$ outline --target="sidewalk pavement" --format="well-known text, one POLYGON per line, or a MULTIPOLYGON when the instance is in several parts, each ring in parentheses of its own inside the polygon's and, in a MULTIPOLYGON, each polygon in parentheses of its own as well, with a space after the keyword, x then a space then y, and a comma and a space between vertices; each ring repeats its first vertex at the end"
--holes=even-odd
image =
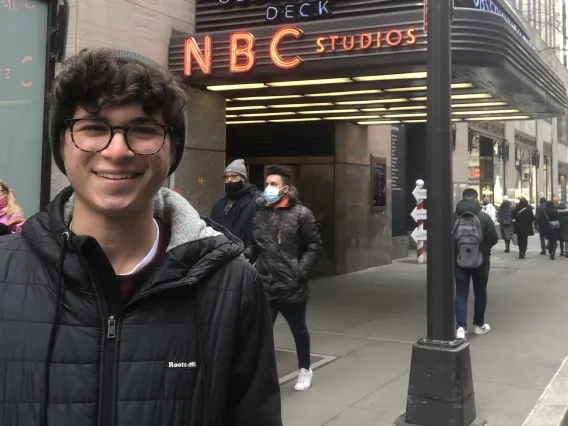
MULTIPOLYGON (((295 392, 293 372, 296 366, 293 340, 288 327, 281 317, 276 322, 275 335, 280 374, 287 383, 282 386, 283 416, 285 426, 391 426, 395 418, 405 411, 412 344, 426 335, 426 267, 407 260, 353 274, 312 281, 312 296, 308 308, 308 323, 312 337, 312 351, 319 366, 314 372, 312 388, 305 392, 295 392)), ((482 336, 469 335, 477 413, 490 426, 521 426, 568 354, 568 330, 566 326, 568 291, 568 259, 558 258, 554 261, 540 255, 538 236, 530 238, 527 259, 519 260, 516 246, 510 254, 504 254, 503 241, 494 248, 488 293, 489 298, 486 319, 493 329, 489 334, 482 336)), ((471 325, 473 298, 471 293, 468 311, 471 325)))

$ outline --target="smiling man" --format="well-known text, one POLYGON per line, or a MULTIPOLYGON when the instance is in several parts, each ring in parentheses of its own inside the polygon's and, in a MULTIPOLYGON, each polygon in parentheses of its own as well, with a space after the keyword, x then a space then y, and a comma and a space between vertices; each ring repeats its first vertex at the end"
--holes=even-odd
POLYGON ((180 80, 145 57, 123 51, 100 49, 83 51, 66 62, 54 84, 50 101, 50 138, 55 162, 72 184, 61 192, 45 210, 27 220, 20 234, 0 237, 0 424, 14 426, 281 426, 280 400, 269 308, 256 272, 240 255, 243 250, 241 241, 216 229, 215 225, 201 218, 182 196, 160 185, 178 167, 184 150, 186 93, 180 80))

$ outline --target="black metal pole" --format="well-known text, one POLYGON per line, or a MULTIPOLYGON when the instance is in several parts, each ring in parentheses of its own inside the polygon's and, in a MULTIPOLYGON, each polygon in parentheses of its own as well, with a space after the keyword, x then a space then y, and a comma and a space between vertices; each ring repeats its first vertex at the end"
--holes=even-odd
POLYGON ((453 191, 451 129, 451 86, 452 82, 451 61, 451 28, 453 0, 428 0, 427 95, 427 172, 426 187, 428 191, 428 246, 436 249, 428 251, 427 262, 427 335, 428 339, 445 341, 453 340, 455 336, 453 257, 452 225, 453 191))
POLYGON ((485 421, 476 417, 472 372, 469 345, 463 340, 456 340, 455 329, 454 297, 453 216, 453 205, 451 87, 452 82, 451 63, 451 24, 453 17, 453 0, 428 0, 427 21, 427 173, 426 187, 428 191, 427 196, 428 250, 427 261, 427 338, 419 340, 413 347, 406 409, 406 413, 394 421, 396 426, 448 426, 485 425, 485 421))

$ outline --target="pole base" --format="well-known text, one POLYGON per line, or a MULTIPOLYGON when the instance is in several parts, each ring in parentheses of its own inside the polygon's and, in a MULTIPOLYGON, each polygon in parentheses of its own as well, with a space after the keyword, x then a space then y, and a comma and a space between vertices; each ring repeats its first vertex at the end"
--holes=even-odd
POLYGON ((413 347, 411 363, 406 413, 396 420, 394 424, 398 426, 418 425, 423 426, 480 426, 485 425, 485 421, 477 418, 476 414, 469 344, 465 340, 447 341, 434 341, 426 339, 421 339, 413 347))
MULTIPOLYGON (((405 422, 405 416, 404 414, 395 420, 394 425, 397 426, 424 426, 422 425, 413 424, 405 422)), ((486 421, 479 418, 475 418, 473 422, 466 426, 486 426, 486 421)))

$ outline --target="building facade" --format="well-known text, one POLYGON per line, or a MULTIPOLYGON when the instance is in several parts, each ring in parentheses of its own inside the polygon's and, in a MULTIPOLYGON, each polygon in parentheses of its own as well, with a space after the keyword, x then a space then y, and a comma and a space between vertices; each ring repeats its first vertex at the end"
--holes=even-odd
MULTIPOLYGON (((191 87, 186 154, 177 172, 166 184, 177 188, 203 214, 208 214, 214 200, 223 195, 223 166, 235 158, 246 158, 252 182, 262 187, 265 166, 276 163, 287 165, 304 203, 315 213, 325 242, 326 254, 317 267, 323 272, 348 272, 388 263, 407 254, 414 223, 410 216, 415 203, 411 194, 415 180, 425 177, 426 135, 426 39, 422 6, 408 0, 362 1, 264 1, 244 2, 229 0, 78 0, 62 3, 39 0, 12 0, 0 4, 0 21, 10 24, 12 57, 10 61, 10 92, 0 92, 3 126, 8 135, 0 144, 11 156, 0 160, 0 177, 14 187, 27 215, 36 211, 68 182, 51 164, 44 129, 44 93, 57 69, 59 59, 87 47, 108 46, 137 51, 172 69, 191 87), (27 19, 32 12, 39 25, 32 35, 18 19, 27 19), (30 120, 23 128, 18 116, 30 120)), ((504 195, 536 202, 540 196, 565 198, 568 169, 568 139, 566 133, 566 70, 561 53, 548 47, 564 43, 555 31, 534 27, 522 12, 533 8, 509 1, 457 0, 453 26, 453 149, 454 197, 457 202, 464 188, 471 186, 498 205, 504 195)))

